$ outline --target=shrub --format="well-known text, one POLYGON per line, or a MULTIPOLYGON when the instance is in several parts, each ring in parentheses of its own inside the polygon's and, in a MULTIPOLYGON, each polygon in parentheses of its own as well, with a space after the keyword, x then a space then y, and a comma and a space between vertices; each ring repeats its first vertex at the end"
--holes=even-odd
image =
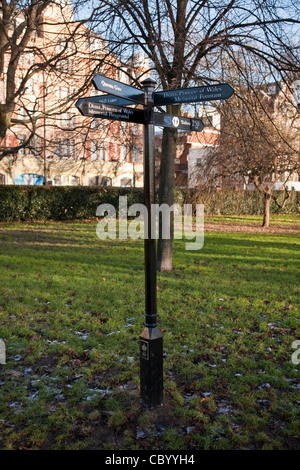
POLYGON ((134 188, 107 188, 85 187, 76 187, 64 186, 60 187, 28 186, 10 186, 0 186, 0 221, 28 220, 49 220, 47 219, 60 220, 86 219, 96 217, 96 210, 99 205, 105 203, 112 204, 118 211, 119 195, 128 196, 128 206, 137 203, 143 203, 143 190, 134 188))
MULTIPOLYGON (((0 190, 0 221, 31 220, 60 220, 89 219, 95 217, 97 208, 100 204, 107 203, 115 206, 118 216, 119 196, 127 196, 127 202, 128 206, 138 203, 143 203, 143 190, 139 188, 98 187, 64 186, 58 187, 1 185, 0 190)), ((182 204, 192 203, 204 204, 206 215, 241 215, 245 214, 252 215, 261 215, 263 211, 263 195, 256 191, 224 191, 206 190, 198 191, 187 189, 178 189, 175 193, 175 202, 182 204)), ((292 192, 283 212, 288 213, 299 213, 300 203, 300 193, 292 192)), ((277 213, 281 210, 272 202, 271 212, 277 213)))
MULTIPOLYGON (((262 215, 264 206, 264 195, 257 191, 246 191, 222 190, 220 191, 203 189, 201 190, 182 189, 178 191, 178 202, 181 201, 184 203, 204 204, 205 208, 205 213, 208 215, 262 215)), ((271 213, 278 213, 282 212, 286 214, 295 214, 299 213, 300 199, 300 193, 298 192, 292 191, 283 211, 272 200, 271 209, 271 213)), ((276 193, 280 201, 283 196, 283 191, 277 191, 276 193)))

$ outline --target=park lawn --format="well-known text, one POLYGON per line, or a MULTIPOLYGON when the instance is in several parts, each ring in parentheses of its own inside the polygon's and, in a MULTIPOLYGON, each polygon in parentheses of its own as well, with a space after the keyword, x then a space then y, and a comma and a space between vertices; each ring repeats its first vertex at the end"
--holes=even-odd
MULTIPOLYGON (((257 226, 258 227, 262 225, 263 217, 262 215, 206 215, 204 220, 208 223, 230 223, 232 226, 237 224, 246 226, 249 225, 257 226)), ((276 226, 295 225, 299 225, 299 214, 271 214, 270 219, 270 227, 276 226)))
POLYGON ((199 251, 185 251, 184 241, 176 240, 174 247, 174 272, 158 274, 158 300, 159 322, 164 341, 164 406, 151 411, 142 407, 139 398, 139 336, 143 329, 144 313, 144 287, 143 242, 139 240, 99 240, 96 235, 96 221, 0 223, 1 280, 0 285, 0 336, 6 343, 6 364, 1 365, 0 449, 169 449, 299 449, 299 365, 292 363, 293 342, 299 339, 300 264, 299 259, 300 238, 297 234, 206 232, 203 248, 199 251))

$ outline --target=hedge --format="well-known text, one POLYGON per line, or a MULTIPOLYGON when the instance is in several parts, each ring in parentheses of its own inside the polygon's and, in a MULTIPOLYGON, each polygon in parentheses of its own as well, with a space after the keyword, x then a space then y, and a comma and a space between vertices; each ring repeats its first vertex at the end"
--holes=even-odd
MULTIPOLYGON (((181 203, 195 203, 204 204, 205 208, 205 213, 209 215, 263 215, 264 205, 264 195, 260 192, 256 190, 205 190, 200 191, 187 189, 181 191, 181 203)), ((290 192, 290 196, 285 205, 284 209, 280 209, 272 199, 270 212, 274 214, 279 213, 292 214, 296 214, 300 213, 300 192, 292 191, 290 192)), ((283 201, 284 195, 284 191, 276 191, 275 193, 279 202, 283 201)))
MULTIPOLYGON (((18 186, 2 185, 0 189, 0 221, 33 220, 46 220, 50 219, 57 220, 88 219, 96 217, 96 210, 99 205, 105 203, 112 204, 117 210, 119 206, 119 196, 127 196, 128 207, 135 203, 143 203, 143 189, 134 188, 104 187, 106 188, 70 186, 53 187, 35 186, 18 186)), ((263 211, 263 195, 256 191, 207 191, 197 192, 185 189, 176 190, 175 202, 180 203, 202 203, 205 207, 205 213, 209 215, 215 214, 224 215, 261 215, 263 211)), ((284 209, 283 213, 300 213, 300 193, 293 191, 284 209)), ((271 212, 276 214, 280 211, 274 202, 271 207, 271 212)))
POLYGON ((0 186, 0 221, 33 220, 62 220, 87 219, 95 217, 97 208, 100 204, 107 203, 112 204, 117 210, 119 205, 119 195, 127 196, 127 200, 128 206, 137 203, 143 203, 143 193, 141 189, 131 188, 99 188, 95 187, 67 186, 56 187, 48 186, 0 186))

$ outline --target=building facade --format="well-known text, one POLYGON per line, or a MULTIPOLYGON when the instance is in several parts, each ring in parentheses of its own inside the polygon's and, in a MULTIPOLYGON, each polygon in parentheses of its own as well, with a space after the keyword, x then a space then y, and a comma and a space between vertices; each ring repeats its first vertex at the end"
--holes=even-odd
MULTIPOLYGON (((139 187, 143 185, 143 125, 96 119, 82 116, 74 105, 78 98, 100 94, 90 82, 95 71, 129 84, 130 78, 146 68, 147 64, 143 56, 135 56, 126 64, 121 63, 114 57, 108 53, 104 40, 89 30, 86 26, 75 21, 69 2, 65 2, 63 9, 54 3, 45 10, 39 28, 32 36, 18 63, 16 85, 21 87, 24 81, 24 89, 15 107, 12 124, 2 145, 14 149, 11 153, 0 160, 0 184, 94 185, 99 186, 134 186, 139 187), (51 66, 43 68, 38 65, 48 60, 51 66)), ((4 74, 0 79, 0 103, 4 102, 7 76, 4 74)), ((9 61, 9 56, 4 60, 9 61)))
MULTIPOLYGON (((22 90, 13 112, 13 123, 2 145, 13 151, 0 160, 0 184, 124 186, 143 187, 143 126, 138 124, 97 119, 82 116, 75 105, 78 98, 100 94, 92 85, 91 78, 97 72, 125 83, 132 84, 132 80, 147 75, 149 64, 144 56, 136 55, 125 64, 109 53, 103 38, 88 29, 85 25, 75 21, 69 0, 57 0, 43 12, 43 18, 20 57, 16 74, 16 87, 22 90), (42 62, 48 66, 41 67, 42 62)), ((200 183, 205 184, 206 176, 200 172, 204 161, 223 143, 220 138, 221 124, 220 114, 212 108, 203 107, 199 107, 198 116, 206 124, 202 132, 178 132, 175 166, 175 184, 180 187, 195 187, 200 183)), ((297 139, 300 146, 299 121, 295 118, 288 93, 276 84, 270 84, 258 91, 266 96, 270 115, 277 123, 279 128, 286 129, 286 139, 297 139)), ((268 175, 268 181, 276 189, 282 189, 284 185, 300 190, 299 172, 281 172, 279 159, 277 169, 268 175)), ((220 177, 215 183, 215 187, 237 186, 244 189, 252 189, 252 183, 241 178, 234 181, 220 177)), ((158 181, 161 155, 162 131, 156 127, 156 176, 158 181)), ((0 103, 5 102, 6 96, 7 77, 4 73, 0 78, 0 103)), ((15 23, 22 20, 22 13, 15 23)), ((9 54, 5 58, 8 67, 9 54)))

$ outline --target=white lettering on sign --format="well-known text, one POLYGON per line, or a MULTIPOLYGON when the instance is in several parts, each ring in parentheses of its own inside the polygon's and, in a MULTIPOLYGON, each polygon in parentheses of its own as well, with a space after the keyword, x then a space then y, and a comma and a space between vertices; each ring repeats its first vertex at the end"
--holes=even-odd
POLYGON ((175 91, 170 90, 163 93, 163 96, 165 97, 176 96, 174 97, 187 96, 195 96, 202 95, 206 95, 210 93, 219 93, 222 91, 222 87, 218 86, 208 86, 203 88, 199 87, 200 88, 192 90, 194 89, 173 90, 175 91))
POLYGON ((162 93, 163 98, 173 98, 177 103, 190 101, 191 102, 201 100, 207 100, 211 99, 213 100, 222 98, 222 86, 208 86, 201 88, 195 89, 171 90, 162 93))
POLYGON ((189 126, 190 125, 190 121, 187 120, 183 118, 181 118, 181 125, 184 125, 189 126))
POLYGON ((126 115, 131 116, 134 114, 134 110, 130 108, 118 107, 114 105, 105 104, 88 102, 89 111, 91 112, 108 113, 120 113, 120 115, 126 115))
POLYGON ((102 79, 101 84, 103 87, 113 89, 117 91, 121 92, 122 90, 119 86, 115 84, 116 85, 109 84, 111 83, 106 82, 103 80, 102 79))

